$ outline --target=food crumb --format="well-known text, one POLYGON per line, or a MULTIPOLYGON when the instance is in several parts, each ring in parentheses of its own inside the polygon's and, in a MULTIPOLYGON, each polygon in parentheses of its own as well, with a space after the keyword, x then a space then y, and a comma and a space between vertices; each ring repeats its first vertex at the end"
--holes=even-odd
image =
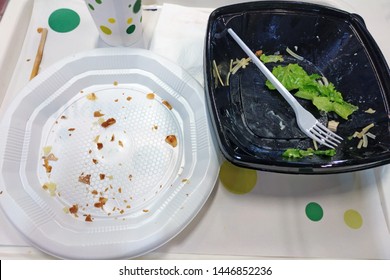
POLYGON ((171 105, 168 101, 164 100, 162 103, 170 110, 172 110, 173 107, 171 105))
POLYGON ((126 99, 127 101, 131 101, 132 99, 131 95, 130 97, 129 95, 126 99))
POLYGON ((118 144, 119 146, 124 147, 123 143, 120 139, 118 142, 118 144))
POLYGON ((110 139, 111 142, 115 141, 115 136, 114 133, 111 137, 111 141, 110 139))
POLYGON ((91 101, 93 101, 97 100, 97 97, 95 93, 91 93, 87 95, 87 99, 91 101))
POLYGON ((104 180, 106 175, 104 174, 99 174, 100 180, 104 180))
POLYGON ((94 117, 101 117, 105 115, 106 114, 104 114, 99 111, 95 111, 94 113, 94 117))
POLYGON ((144 214, 145 213, 149 212, 149 210, 145 209, 143 209, 144 214))
POLYGON ((147 99, 153 100, 155 98, 155 94, 153 93, 149 93, 146 95, 147 99))
POLYGON ((52 146, 45 146, 44 148, 43 146, 43 150, 44 156, 45 156, 49 155, 52 149, 52 146))
POLYGON ((94 164, 98 164, 98 160, 96 159, 92 159, 92 161, 94 164))
POLYGON ((114 118, 110 118, 105 121, 106 122, 101 123, 101 126, 105 128, 106 128, 116 123, 116 120, 114 118))
POLYGON ((79 208, 77 204, 72 205, 69 209, 69 211, 71 214, 75 214, 76 215, 78 211, 79 208))
POLYGON ((49 163, 48 159, 46 158, 44 158, 44 162, 43 166, 45 167, 46 173, 51 173, 52 169, 52 167, 49 163))
POLYGON ((263 54, 263 51, 261 50, 257 50, 255 53, 256 56, 259 57, 263 54))
POLYGON ((103 148, 103 144, 101 143, 97 143, 97 149, 100 150, 103 148))
POLYGON ((338 129, 339 122, 332 120, 328 122, 328 129, 332 131, 333 132, 337 132, 337 127, 338 129))
POLYGON ((98 191, 97 190, 93 190, 90 192, 94 195, 98 195, 98 191))
POLYGON ((51 153, 45 157, 48 161, 56 161, 59 159, 52 153, 51 153))
POLYGON ((103 117, 100 117, 97 122, 100 126, 104 121, 105 121, 103 117))
POLYGON ((51 196, 55 196, 55 191, 56 193, 57 186, 56 184, 52 182, 47 182, 49 183, 46 183, 41 187, 45 190, 49 192, 51 196))
POLYGON ((177 145, 177 139, 175 135, 168 135, 165 140, 166 142, 167 143, 173 147, 176 147, 177 145))
POLYGON ((86 174, 85 176, 83 172, 79 177, 79 180, 78 181, 85 184, 90 185, 91 174, 86 174))
POLYGON ((94 207, 99 208, 103 208, 103 207, 106 203, 108 200, 108 199, 104 197, 100 197, 98 203, 97 201, 94 205, 94 207))
POLYGON ((118 86, 119 83, 116 81, 114 81, 113 84, 114 86, 118 86))
POLYGON ((371 108, 370 108, 365 111, 364 112, 369 114, 373 114, 377 111, 371 108))
POLYGON ((73 128, 69 128, 68 131, 75 131, 77 129, 73 128))
POLYGON ((88 222, 92 222, 93 220, 91 215, 89 214, 88 213, 85 217, 85 221, 88 222))

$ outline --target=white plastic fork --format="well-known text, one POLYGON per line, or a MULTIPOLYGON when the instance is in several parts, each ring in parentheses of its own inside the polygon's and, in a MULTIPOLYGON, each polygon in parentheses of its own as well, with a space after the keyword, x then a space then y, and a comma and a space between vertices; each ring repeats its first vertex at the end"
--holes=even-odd
POLYGON ((318 143, 326 146, 333 149, 336 148, 343 138, 331 131, 325 126, 318 121, 311 113, 302 107, 302 106, 294 97, 281 83, 272 73, 260 60, 230 27, 227 31, 242 49, 249 57, 253 63, 257 66, 266 77, 275 87, 279 92, 291 106, 294 110, 299 128, 309 137, 314 140, 318 143))

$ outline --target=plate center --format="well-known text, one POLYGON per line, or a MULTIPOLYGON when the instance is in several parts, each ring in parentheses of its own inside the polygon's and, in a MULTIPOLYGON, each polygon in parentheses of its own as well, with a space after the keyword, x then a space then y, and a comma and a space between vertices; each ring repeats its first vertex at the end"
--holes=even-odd
POLYGON ((40 178, 43 185, 48 182, 55 184, 55 194, 64 205, 66 210, 77 204, 78 215, 90 215, 95 218, 126 216, 137 211, 141 210, 157 196, 164 191, 169 183, 177 174, 180 162, 181 148, 180 144, 174 147, 165 140, 169 136, 175 136, 179 144, 181 140, 179 124, 174 115, 159 96, 140 86, 132 85, 102 85, 85 89, 78 95, 68 102, 52 126, 46 138, 43 157, 51 158, 48 163, 51 167, 50 172, 44 172, 40 163, 40 178))

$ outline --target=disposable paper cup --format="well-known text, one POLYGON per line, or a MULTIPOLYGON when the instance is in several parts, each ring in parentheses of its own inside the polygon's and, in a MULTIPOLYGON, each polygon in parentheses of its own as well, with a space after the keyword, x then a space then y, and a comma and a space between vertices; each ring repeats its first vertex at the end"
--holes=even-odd
POLYGON ((142 43, 142 0, 85 0, 91 15, 98 30, 102 40, 109 45, 114 46, 129 46, 142 43))

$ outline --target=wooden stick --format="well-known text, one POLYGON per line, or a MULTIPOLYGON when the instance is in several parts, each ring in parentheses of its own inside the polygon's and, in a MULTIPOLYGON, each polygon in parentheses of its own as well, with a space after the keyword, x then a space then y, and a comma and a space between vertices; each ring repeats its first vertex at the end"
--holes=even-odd
POLYGON ((40 65, 42 60, 44 48, 47 36, 48 30, 47 28, 39 28, 37 29, 38 33, 41 33, 41 39, 39 45, 34 63, 34 65, 30 76, 30 80, 32 79, 38 74, 40 65))

